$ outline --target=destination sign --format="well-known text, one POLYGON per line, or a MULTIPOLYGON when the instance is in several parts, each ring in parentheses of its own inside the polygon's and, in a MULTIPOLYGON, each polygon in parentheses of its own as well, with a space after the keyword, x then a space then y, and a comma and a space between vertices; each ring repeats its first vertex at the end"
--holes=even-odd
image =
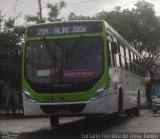
POLYGON ((66 78, 79 77, 92 77, 96 75, 96 71, 94 70, 65 70, 64 73, 63 77, 64 76, 66 78))
POLYGON ((75 22, 59 23, 45 24, 33 26, 30 26, 27 31, 27 37, 32 37, 49 36, 54 36, 65 35, 80 34, 95 33, 102 32, 102 22, 98 21, 96 22, 75 22))

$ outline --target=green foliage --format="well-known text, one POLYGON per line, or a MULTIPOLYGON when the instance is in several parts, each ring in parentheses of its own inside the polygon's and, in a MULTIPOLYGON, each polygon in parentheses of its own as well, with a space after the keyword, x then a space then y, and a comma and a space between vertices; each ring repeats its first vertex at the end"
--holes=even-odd
POLYGON ((27 22, 34 22, 39 23, 40 21, 38 16, 30 15, 26 15, 25 18, 27 22))
POLYGON ((68 17, 68 20, 76 20, 77 17, 75 13, 73 12, 71 12, 68 17))
POLYGON ((9 30, 13 29, 14 27, 15 20, 10 17, 8 20, 5 20, 5 29, 6 31, 9 30))
POLYGON ((142 1, 138 1, 135 5, 136 8, 135 8, 131 10, 127 9, 121 10, 121 7, 115 7, 114 10, 110 11, 111 12, 104 11, 100 12, 95 15, 91 17, 80 16, 76 16, 73 12, 69 15, 68 19, 71 20, 77 20, 92 19, 96 19, 105 20, 114 28, 126 39, 132 44, 134 45, 137 50, 141 53, 146 52, 150 52, 151 50, 151 46, 154 47, 159 47, 160 43, 159 44, 160 36, 160 17, 156 17, 153 4, 146 2, 143 0, 142 1))
POLYGON ((76 15, 75 13, 71 12, 68 17, 68 20, 91 20, 93 19, 89 16, 85 16, 81 15, 77 16, 76 15))
POLYGON ((26 15, 25 18, 26 21, 29 22, 38 24, 39 23, 45 23, 46 22, 46 18, 42 18, 42 20, 40 20, 40 17, 38 12, 37 15, 26 15))
POLYGON ((62 9, 66 6, 66 3, 63 1, 60 2, 53 5, 50 3, 47 4, 47 8, 49 9, 48 17, 48 21, 52 22, 57 21, 63 20, 61 19, 63 18, 59 18, 60 13, 62 9))
POLYGON ((61 10, 66 7, 66 3, 63 1, 59 1, 61 2, 53 4, 49 3, 47 4, 48 14, 48 16, 47 17, 43 17, 42 21, 41 19, 40 21, 40 17, 38 12, 37 15, 27 15, 26 14, 25 19, 27 22, 27 23, 29 22, 38 24, 36 23, 44 23, 48 21, 51 22, 57 21, 61 21, 63 18, 64 17, 59 17, 60 15, 61 10))
POLYGON ((21 70, 21 54, 20 56, 21 47, 23 44, 22 37, 24 33, 25 29, 23 26, 15 26, 15 20, 11 18, 6 19, 8 20, 1 20, 4 24, 1 30, 0 35, 0 73, 0 80, 2 80, 9 83, 14 87, 16 87, 20 88, 21 70))

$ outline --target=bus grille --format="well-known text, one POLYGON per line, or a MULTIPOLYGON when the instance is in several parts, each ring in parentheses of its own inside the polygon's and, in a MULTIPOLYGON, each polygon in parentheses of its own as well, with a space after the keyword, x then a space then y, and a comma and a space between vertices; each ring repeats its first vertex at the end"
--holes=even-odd
POLYGON ((44 112, 48 114, 54 114, 58 111, 68 110, 72 113, 77 113, 82 111, 86 105, 87 104, 69 104, 65 105, 40 105, 40 107, 42 110, 44 112))

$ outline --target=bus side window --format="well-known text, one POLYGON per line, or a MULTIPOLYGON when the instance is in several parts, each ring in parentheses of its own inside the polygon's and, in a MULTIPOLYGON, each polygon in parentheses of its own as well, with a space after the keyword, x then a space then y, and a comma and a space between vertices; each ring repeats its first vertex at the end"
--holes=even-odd
POLYGON ((134 69, 134 73, 138 73, 136 71, 136 63, 135 54, 133 52, 133 63, 134 69))
POLYGON ((115 66, 120 67, 121 67, 121 60, 120 51, 119 44, 116 38, 113 38, 113 41, 111 45, 112 46, 110 47, 115 49, 111 52, 113 52, 113 57, 115 65, 115 66))
POLYGON ((127 48, 123 45, 124 52, 125 62, 125 69, 128 70, 127 55, 126 54, 127 48))
POLYGON ((141 71, 141 76, 145 75, 144 74, 144 70, 143 63, 142 59, 140 59, 140 65, 141 69, 140 73, 141 71))
POLYGON ((136 69, 135 60, 135 56, 134 55, 136 54, 132 53, 133 55, 133 72, 136 73, 136 69))
POLYGON ((138 71, 138 75, 140 75, 140 66, 139 57, 137 55, 137 59, 138 71))
POLYGON ((133 61, 133 55, 132 51, 129 51, 130 61, 131 72, 134 72, 133 61))
POLYGON ((121 58, 122 68, 125 69, 126 69, 126 65, 125 58, 124 49, 123 45, 120 45, 120 50, 121 58))
POLYGON ((112 48, 112 37, 108 36, 107 37, 107 42, 108 50, 108 54, 109 66, 114 67, 115 67, 114 53, 113 51, 114 51, 112 48))
POLYGON ((110 57, 111 61, 111 66, 114 67, 115 67, 115 66, 114 53, 113 53, 111 45, 111 41, 109 44, 110 57))
POLYGON ((120 50, 120 46, 118 42, 117 48, 118 46, 118 55, 116 60, 118 67, 122 67, 122 62, 120 50))
POLYGON ((110 47, 110 43, 107 39, 107 48, 108 60, 109 68, 111 66, 112 68, 111 55, 110 47))
POLYGON ((125 47, 126 51, 126 55, 127 67, 128 71, 131 71, 130 63, 129 50, 129 49, 125 47))
POLYGON ((136 54, 134 57, 135 63, 136 73, 138 76, 138 65, 137 58, 138 58, 136 54))

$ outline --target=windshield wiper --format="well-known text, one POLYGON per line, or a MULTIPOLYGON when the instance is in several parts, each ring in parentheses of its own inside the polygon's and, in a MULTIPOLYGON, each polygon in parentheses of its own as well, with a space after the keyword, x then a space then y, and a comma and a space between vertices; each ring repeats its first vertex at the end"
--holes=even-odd
POLYGON ((55 69, 56 77, 59 77, 59 74, 61 76, 60 79, 62 83, 63 79, 63 45, 57 40, 51 40, 51 41, 53 45, 53 46, 52 48, 45 37, 44 39, 43 39, 47 49, 48 49, 49 52, 54 61, 54 65, 55 69), (58 62, 58 60, 56 56, 56 47, 60 47, 62 49, 61 53, 62 51, 61 62, 61 68, 56 69, 58 68, 56 67, 58 62))
POLYGON ((58 72, 59 75, 59 72, 61 77, 60 78, 60 82, 63 82, 63 70, 64 66, 63 59, 64 56, 63 47, 62 41, 56 40, 52 40, 52 42, 56 47, 60 47, 61 49, 61 61, 60 59, 61 63, 61 67, 58 72))
POLYGON ((55 70, 55 74, 56 72, 56 65, 57 61, 56 56, 56 51, 54 46, 52 50, 51 46, 49 44, 48 40, 47 40, 44 36, 43 41, 51 57, 52 58, 54 59, 52 59, 53 61, 54 66, 55 70))

